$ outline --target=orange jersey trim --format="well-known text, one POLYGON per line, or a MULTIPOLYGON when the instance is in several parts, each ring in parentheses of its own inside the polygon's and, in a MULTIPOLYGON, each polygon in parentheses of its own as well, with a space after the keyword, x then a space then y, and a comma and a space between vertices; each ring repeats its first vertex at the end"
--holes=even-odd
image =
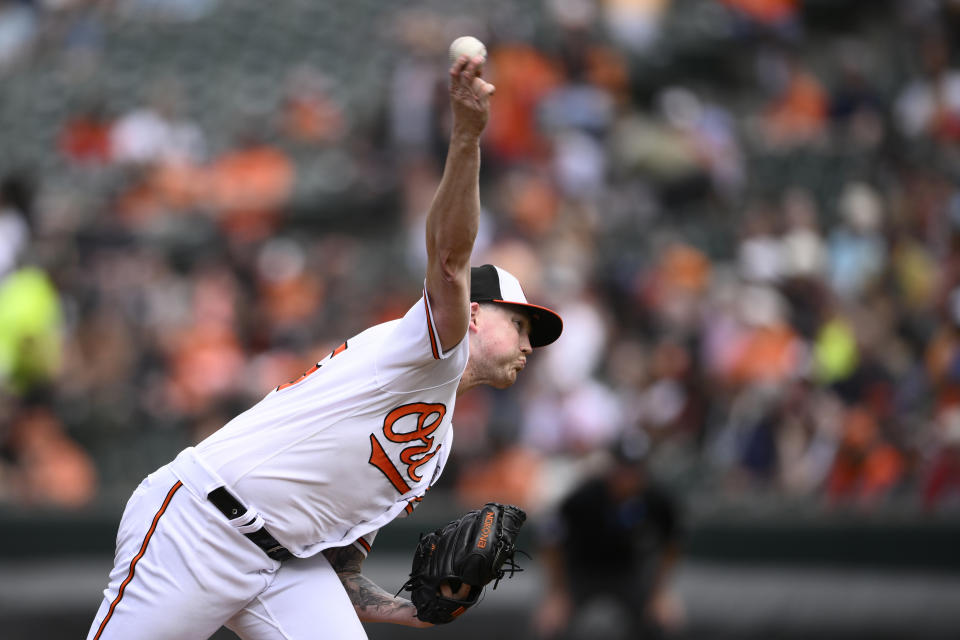
POLYGON ((364 549, 368 554, 371 550, 371 546, 363 537, 357 539, 357 541, 364 549))
POLYGON ((437 360, 441 359, 436 339, 434 327, 432 323, 432 314, 426 289, 424 287, 424 297, 426 313, 427 327, 433 358, 437 360))
POLYGON ((119 588, 117 596, 111 604, 108 612, 101 624, 93 640, 99 640, 104 629, 113 614, 116 607, 122 598, 126 587, 134 577, 136 565, 143 556, 161 517, 167 508, 173 496, 182 485, 182 482, 177 481, 169 491, 162 505, 155 516, 138 553, 131 562, 129 571, 127 576, 119 588))
MULTIPOLYGON (((416 497, 408 499, 407 504, 404 508, 408 515, 412 514, 416 505, 415 503, 420 503, 424 499, 421 497, 416 497)), ((429 490, 429 487, 426 489, 429 490)))
POLYGON ((321 368, 321 365, 318 363, 312 367, 305 372, 298 378, 289 382, 283 384, 277 387, 276 390, 278 392, 293 386, 304 380, 307 377, 321 368))

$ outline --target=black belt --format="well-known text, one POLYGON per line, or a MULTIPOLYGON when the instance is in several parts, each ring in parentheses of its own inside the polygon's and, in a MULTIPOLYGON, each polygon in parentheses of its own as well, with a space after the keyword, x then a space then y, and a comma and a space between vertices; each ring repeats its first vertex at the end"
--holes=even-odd
MULTIPOLYGON (((291 552, 280 544, 269 532, 265 526, 255 531, 243 534, 266 553, 270 558, 279 561, 287 560, 292 557, 291 552)), ((229 520, 233 520, 247 512, 247 508, 224 487, 220 487, 210 492, 207 497, 229 520)), ((253 523, 252 519, 246 524, 253 523)))

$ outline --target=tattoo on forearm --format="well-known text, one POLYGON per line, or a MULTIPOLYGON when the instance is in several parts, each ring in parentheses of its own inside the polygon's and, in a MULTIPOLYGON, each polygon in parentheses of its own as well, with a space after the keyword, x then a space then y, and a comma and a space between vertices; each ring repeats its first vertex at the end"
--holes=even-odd
POLYGON ((406 614, 413 618, 416 614, 416 610, 410 601, 392 595, 361 574, 340 574, 340 578, 354 606, 365 615, 377 618, 386 617, 395 617, 399 614, 406 614))
POLYGON ((338 574, 354 572, 360 573, 361 565, 364 558, 361 552, 354 547, 350 546, 344 547, 325 549, 323 553, 333 568, 338 574))
POLYGON ((416 609, 410 601, 392 595, 361 574, 361 567, 364 557, 354 546, 327 549, 323 552, 340 579, 351 601, 361 618, 382 619, 388 618, 395 619, 409 616, 413 619, 416 615, 416 609))

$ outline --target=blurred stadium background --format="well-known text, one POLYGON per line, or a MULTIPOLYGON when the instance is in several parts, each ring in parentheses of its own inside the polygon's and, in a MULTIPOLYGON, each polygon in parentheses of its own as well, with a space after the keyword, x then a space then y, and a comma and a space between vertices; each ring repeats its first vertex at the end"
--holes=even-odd
MULTIPOLYGON (((418 637, 530 638, 545 579, 537 557, 537 525, 571 486, 600 465, 609 446, 626 438, 682 506, 681 558, 671 583, 686 613, 671 638, 956 638, 960 624, 960 55, 960 2, 945 0, 517 0, 384 3, 371 0, 0 0, 0 628, 5 639, 82 637, 102 597, 121 508, 140 479, 358 330, 404 311, 422 286, 422 222, 442 167, 446 130, 446 46, 456 35, 475 34, 489 46, 487 74, 498 87, 481 176, 484 216, 474 262, 498 261, 526 282, 529 297, 560 309, 567 326, 561 341, 535 358, 519 385, 506 392, 476 391, 457 404, 457 451, 440 485, 414 517, 385 529, 367 565, 387 590, 400 587, 415 534, 489 498, 520 503, 532 514, 525 545, 534 552, 531 571, 505 584, 460 623, 418 637)), ((372 639, 417 637, 409 631, 370 627, 372 639)))

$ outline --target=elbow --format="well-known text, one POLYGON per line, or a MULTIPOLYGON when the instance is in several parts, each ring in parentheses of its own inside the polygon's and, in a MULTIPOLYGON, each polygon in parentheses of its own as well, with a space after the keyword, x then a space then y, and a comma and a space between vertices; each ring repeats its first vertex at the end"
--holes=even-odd
POLYGON ((446 251, 436 257, 434 264, 436 271, 446 283, 452 283, 463 278, 469 267, 471 252, 446 251))
POLYGON ((475 234, 471 234, 461 237, 444 236, 437 233, 428 233, 426 243, 428 263, 434 266, 444 275, 445 279, 453 279, 459 275, 468 268, 474 247, 475 234))

